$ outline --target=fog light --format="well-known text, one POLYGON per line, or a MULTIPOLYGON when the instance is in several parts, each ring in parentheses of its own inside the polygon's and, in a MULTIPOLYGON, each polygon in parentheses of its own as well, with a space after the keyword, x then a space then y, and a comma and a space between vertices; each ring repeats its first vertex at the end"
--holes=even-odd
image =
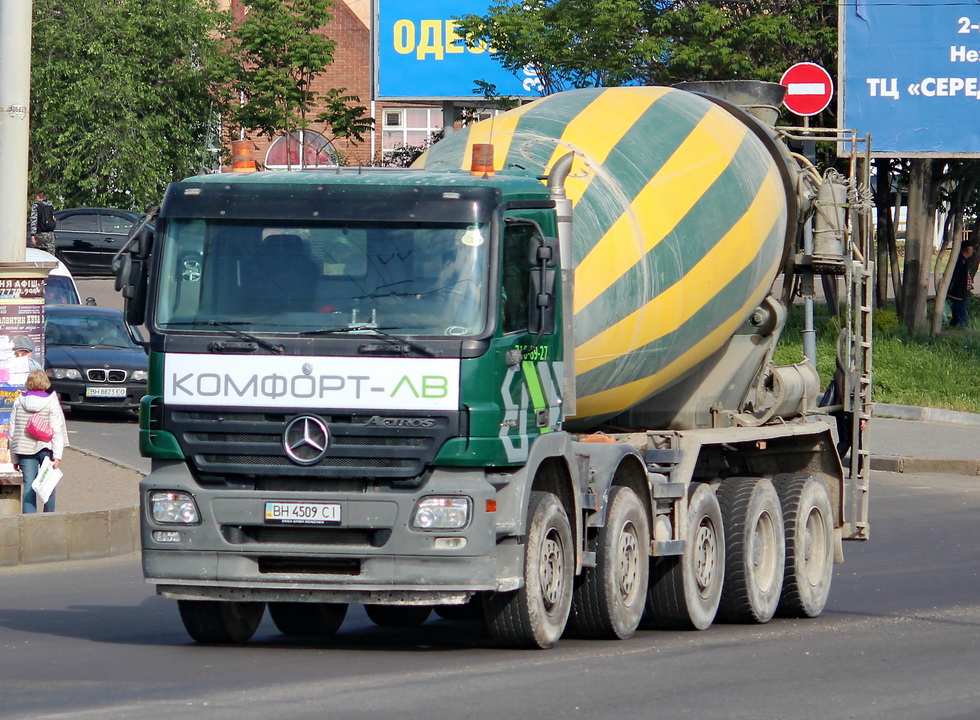
POLYGON ((180 543, 182 537, 180 532, 176 531, 153 531, 152 536, 153 540, 160 543, 180 543))
POLYGON ((200 523, 200 516, 195 501, 189 493, 174 491, 150 491, 149 498, 152 518, 155 522, 163 524, 182 524, 191 525, 200 523))
POLYGON ((455 549, 463 549, 466 545, 466 537, 439 537, 434 539, 433 544, 434 549, 446 549, 450 550, 455 549))
POLYGON ((468 523, 470 511, 470 501, 468 497, 427 497, 419 501, 414 512, 411 525, 414 529, 429 530, 460 529, 465 527, 468 523))

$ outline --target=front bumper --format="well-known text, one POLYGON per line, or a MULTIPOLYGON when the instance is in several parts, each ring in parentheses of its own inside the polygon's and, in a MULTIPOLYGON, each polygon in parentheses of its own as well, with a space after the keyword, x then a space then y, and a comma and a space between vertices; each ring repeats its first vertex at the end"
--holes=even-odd
POLYGON ((435 470, 423 486, 410 489, 379 487, 361 492, 291 492, 199 488, 182 462, 162 464, 141 483, 141 527, 144 575, 162 594, 179 599, 351 602, 377 602, 393 604, 452 604, 465 602, 475 591, 512 590, 520 586, 522 548, 514 538, 498 538, 499 523, 495 512, 488 511, 488 500, 495 498, 495 490, 478 470, 435 470), (418 499, 434 495, 458 495, 470 498, 473 508, 468 526, 460 530, 419 531, 409 526, 418 499), (341 503, 341 523, 328 526, 272 526, 264 520, 264 503, 285 500, 341 503), (197 502, 202 522, 195 527, 155 524, 147 509, 147 492, 158 489, 190 492, 197 502), (157 542, 152 533, 159 530, 180 532, 180 543, 157 542))
POLYGON ((75 408, 99 410, 138 410, 140 400, 147 392, 147 383, 143 381, 119 383, 102 383, 79 380, 57 380, 52 378, 52 390, 58 394, 62 407, 70 409, 75 408), (114 397, 109 397, 90 394, 92 392, 112 392, 120 394, 114 397))

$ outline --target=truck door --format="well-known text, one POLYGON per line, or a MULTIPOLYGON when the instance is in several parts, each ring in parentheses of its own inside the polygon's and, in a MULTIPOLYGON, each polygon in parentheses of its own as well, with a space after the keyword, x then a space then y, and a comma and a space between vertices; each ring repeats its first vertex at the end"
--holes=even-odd
MULTIPOLYGON (((560 428, 562 375, 560 333, 553 331, 540 333, 532 332, 530 325, 534 317, 542 270, 536 252, 543 242, 542 232, 536 222, 509 219, 503 230, 500 276, 501 296, 499 321, 502 350, 507 358, 507 370, 501 389, 504 411, 500 435, 510 461, 526 459, 530 442, 536 437, 560 428)), ((557 301, 557 286, 553 290, 557 301)))

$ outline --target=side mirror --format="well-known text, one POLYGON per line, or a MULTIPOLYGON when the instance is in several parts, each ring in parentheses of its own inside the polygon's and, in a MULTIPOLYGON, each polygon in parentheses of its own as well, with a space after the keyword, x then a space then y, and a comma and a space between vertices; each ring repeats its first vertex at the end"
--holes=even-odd
POLYGON ((130 254, 124 254, 120 261, 116 277, 116 287, 121 293, 125 300, 125 315, 128 323, 132 325, 144 325, 146 309, 147 265, 145 260, 134 259, 130 254))
POLYGON ((535 267, 543 265, 549 267, 555 266, 559 261, 559 242, 557 238, 539 236, 535 238, 538 242, 532 242, 530 248, 530 264, 535 267))
POLYGON ((528 323, 529 331, 536 334, 551 334, 555 332, 557 312, 556 293, 556 272, 553 268, 559 263, 559 246, 557 238, 538 236, 536 243, 532 243, 529 314, 528 323))
POLYGON ((539 334, 551 334, 555 332, 557 311, 555 290, 556 282, 556 274, 554 270, 543 269, 539 270, 535 269, 531 273, 529 315, 528 325, 530 333, 539 334))

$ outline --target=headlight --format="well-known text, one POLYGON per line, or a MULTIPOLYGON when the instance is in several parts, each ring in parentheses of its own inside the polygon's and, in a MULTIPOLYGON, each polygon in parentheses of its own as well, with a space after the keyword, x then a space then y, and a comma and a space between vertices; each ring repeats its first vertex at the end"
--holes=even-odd
POLYGON ((462 529, 468 524, 471 504, 469 498, 456 496, 444 497, 437 497, 433 496, 421 499, 416 506, 411 523, 414 529, 431 530, 462 529))
POLYGON ((191 525, 200 523, 200 516, 195 501, 189 493, 174 491, 151 491, 149 495, 149 501, 153 520, 158 523, 167 524, 182 524, 191 525))
POLYGON ((132 372, 131 379, 135 381, 143 381, 147 380, 147 370, 136 370, 132 372))
POLYGON ((73 368, 51 368, 50 373, 51 377, 55 379, 76 380, 81 380, 82 378, 80 371, 73 368))

